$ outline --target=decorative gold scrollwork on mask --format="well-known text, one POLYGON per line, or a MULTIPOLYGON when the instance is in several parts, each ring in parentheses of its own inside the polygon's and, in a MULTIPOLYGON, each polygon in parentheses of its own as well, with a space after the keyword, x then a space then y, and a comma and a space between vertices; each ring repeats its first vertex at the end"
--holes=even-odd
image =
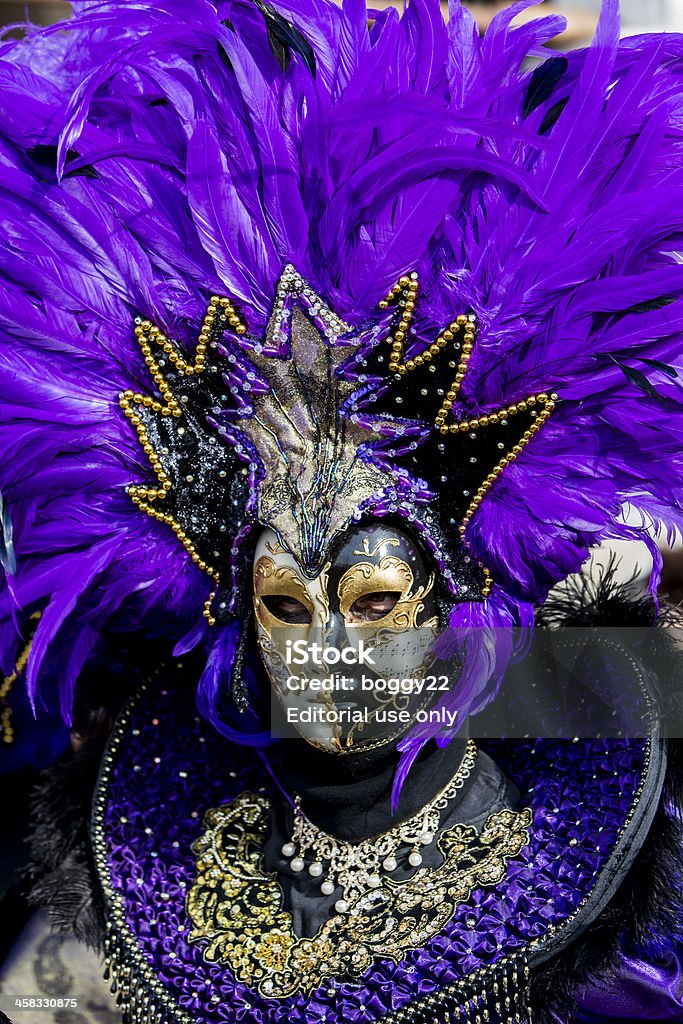
POLYGON ((311 615, 311 621, 316 617, 320 617, 324 623, 330 614, 327 599, 327 576, 329 572, 329 563, 324 566, 320 575, 320 588, 314 599, 303 577, 291 565, 279 565, 270 556, 261 556, 255 563, 253 572, 254 584, 254 607, 257 620, 262 629, 271 637, 275 628, 283 626, 283 622, 269 610, 262 598, 270 596, 282 596, 289 597, 301 603, 311 615), (316 612, 315 601, 323 606, 316 612))
POLYGON ((401 594, 396 603, 385 616, 372 622, 373 629, 388 628, 401 631, 418 627, 417 617, 424 608, 423 598, 432 590, 435 577, 431 576, 427 584, 420 587, 413 594, 414 577, 412 569, 406 561, 394 555, 385 555, 378 563, 360 562, 350 567, 342 576, 338 585, 338 593, 340 610, 347 622, 351 608, 358 599, 372 593, 388 592, 401 594))

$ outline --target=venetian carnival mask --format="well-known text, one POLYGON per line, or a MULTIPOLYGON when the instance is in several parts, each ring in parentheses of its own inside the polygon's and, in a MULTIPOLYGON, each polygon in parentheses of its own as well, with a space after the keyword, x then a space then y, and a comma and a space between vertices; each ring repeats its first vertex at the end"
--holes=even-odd
MULTIPOLYGON (((402 276, 378 304, 377 314, 352 325, 340 317, 291 265, 286 265, 276 287, 274 304, 264 328, 250 329, 249 321, 228 296, 213 295, 192 356, 151 321, 139 318, 134 330, 157 389, 155 396, 127 389, 119 398, 157 477, 155 484, 130 484, 128 495, 141 510, 170 527, 208 581, 204 613, 209 626, 242 631, 239 642, 218 641, 237 653, 234 671, 228 666, 229 693, 240 712, 249 706, 239 661, 247 639, 246 617, 253 536, 266 526, 280 541, 283 550, 269 551, 262 537, 257 556, 256 590, 262 650, 274 675, 280 643, 293 635, 333 632, 332 613, 359 640, 378 624, 354 620, 350 605, 368 593, 400 593, 412 629, 421 628, 434 616, 428 571, 395 572, 393 582, 368 580, 373 589, 349 598, 362 574, 353 561, 358 550, 373 571, 382 558, 397 558, 409 567, 408 541, 389 531, 386 536, 401 541, 401 552, 372 553, 377 545, 367 536, 368 552, 356 532, 364 521, 403 523, 428 553, 448 604, 465 606, 465 620, 483 603, 509 622, 506 600, 497 605, 492 573, 470 544, 469 529, 485 497, 551 415, 557 395, 542 392, 481 412, 462 390, 475 349, 479 322, 473 312, 439 314, 440 327, 415 327, 420 286, 417 272, 402 276), (284 580, 288 557, 290 597, 309 610, 310 620, 273 624, 273 610, 261 600, 286 594, 264 589, 284 580), (277 632, 263 648, 268 622, 277 632), (323 618, 323 594, 330 607, 323 618)), ((405 622, 398 630, 394 608, 388 608, 382 655, 389 659, 379 675, 395 676, 389 651, 400 652, 411 671, 420 667, 426 642, 407 638, 405 622)), ((360 729, 316 738, 332 749, 346 749, 361 741, 360 729)), ((367 727, 361 742, 380 741, 367 727)), ((395 724, 391 736, 407 731, 395 724)))
POLYGON ((439 627, 432 574, 414 540, 402 530, 381 523, 349 528, 316 575, 305 574, 295 553, 284 547, 273 530, 265 529, 257 541, 253 566, 253 599, 259 649, 276 699, 281 707, 284 723, 317 747, 339 753, 368 749, 396 739, 409 730, 417 714, 433 702, 438 687, 429 683, 430 645, 439 627))

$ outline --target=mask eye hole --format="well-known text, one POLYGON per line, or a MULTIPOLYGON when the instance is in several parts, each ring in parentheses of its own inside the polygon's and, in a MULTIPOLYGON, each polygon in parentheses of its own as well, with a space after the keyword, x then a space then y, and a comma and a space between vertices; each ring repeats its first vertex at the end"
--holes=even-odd
POLYGON ((355 600, 349 609, 348 620, 355 623, 370 622, 379 620, 391 612, 402 595, 399 591, 379 591, 365 594, 355 600))
POLYGON ((260 598, 263 603, 272 616, 288 624, 310 624, 312 620, 311 613, 301 602, 290 596, 284 595, 265 595, 260 598))

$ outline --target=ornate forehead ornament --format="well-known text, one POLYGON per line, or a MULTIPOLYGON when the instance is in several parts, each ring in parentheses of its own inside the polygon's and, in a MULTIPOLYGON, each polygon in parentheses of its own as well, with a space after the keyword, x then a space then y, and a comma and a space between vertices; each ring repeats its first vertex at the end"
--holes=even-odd
POLYGON ((403 277, 379 304, 383 322, 357 331, 337 316, 290 265, 279 282, 265 338, 253 336, 230 298, 213 296, 191 356, 148 319, 137 318, 135 332, 155 387, 153 395, 127 389, 119 401, 135 430, 155 476, 154 484, 130 484, 129 496, 142 511, 169 526, 213 585, 203 611, 211 625, 219 612, 235 612, 247 537, 255 521, 271 527, 311 577, 320 570, 336 537, 364 515, 405 518, 425 538, 455 599, 485 598, 491 590, 491 573, 468 552, 467 527, 490 487, 549 418, 558 396, 543 393, 521 397, 517 402, 482 414, 466 413, 460 391, 476 347, 477 323, 474 314, 460 314, 426 345, 414 336, 413 321, 419 290, 418 274, 403 277))

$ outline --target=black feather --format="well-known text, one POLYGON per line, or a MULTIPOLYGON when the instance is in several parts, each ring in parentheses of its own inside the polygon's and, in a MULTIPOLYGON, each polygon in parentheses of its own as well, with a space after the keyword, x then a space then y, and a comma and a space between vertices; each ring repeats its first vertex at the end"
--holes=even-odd
POLYGON ((544 135, 548 133, 556 123, 568 102, 569 97, 565 97, 548 109, 539 128, 539 135, 544 135))
POLYGON ((299 54, 312 76, 316 76, 316 63, 314 51, 310 44, 296 27, 282 16, 275 8, 262 0, 254 0, 255 5, 262 14, 265 20, 270 46, 282 69, 286 70, 291 59, 291 50, 299 54))
POLYGON ((568 59, 563 56, 553 56, 534 69, 526 94, 523 109, 523 118, 528 117, 536 108, 549 99, 568 67, 568 59))
POLYGON ((103 902, 96 880, 88 836, 89 813, 103 745, 87 743, 78 754, 70 754, 44 773, 32 799, 31 812, 33 827, 31 839, 31 863, 26 875, 28 900, 31 904, 46 907, 51 924, 58 931, 72 934, 92 948, 101 949, 105 921, 103 902))
POLYGON ((640 358, 642 362, 664 373, 672 379, 678 379, 678 373, 675 368, 659 360, 649 358, 641 357, 640 358))
POLYGON ((612 355, 610 357, 615 364, 619 367, 628 381, 649 397, 666 407, 668 406, 665 397, 661 395, 643 372, 635 368, 628 366, 612 355))
POLYGON ((678 296, 674 295, 665 295, 650 300, 646 300, 640 303, 637 303, 625 310, 625 314, 650 312, 663 308, 671 304, 677 300, 678 296))

